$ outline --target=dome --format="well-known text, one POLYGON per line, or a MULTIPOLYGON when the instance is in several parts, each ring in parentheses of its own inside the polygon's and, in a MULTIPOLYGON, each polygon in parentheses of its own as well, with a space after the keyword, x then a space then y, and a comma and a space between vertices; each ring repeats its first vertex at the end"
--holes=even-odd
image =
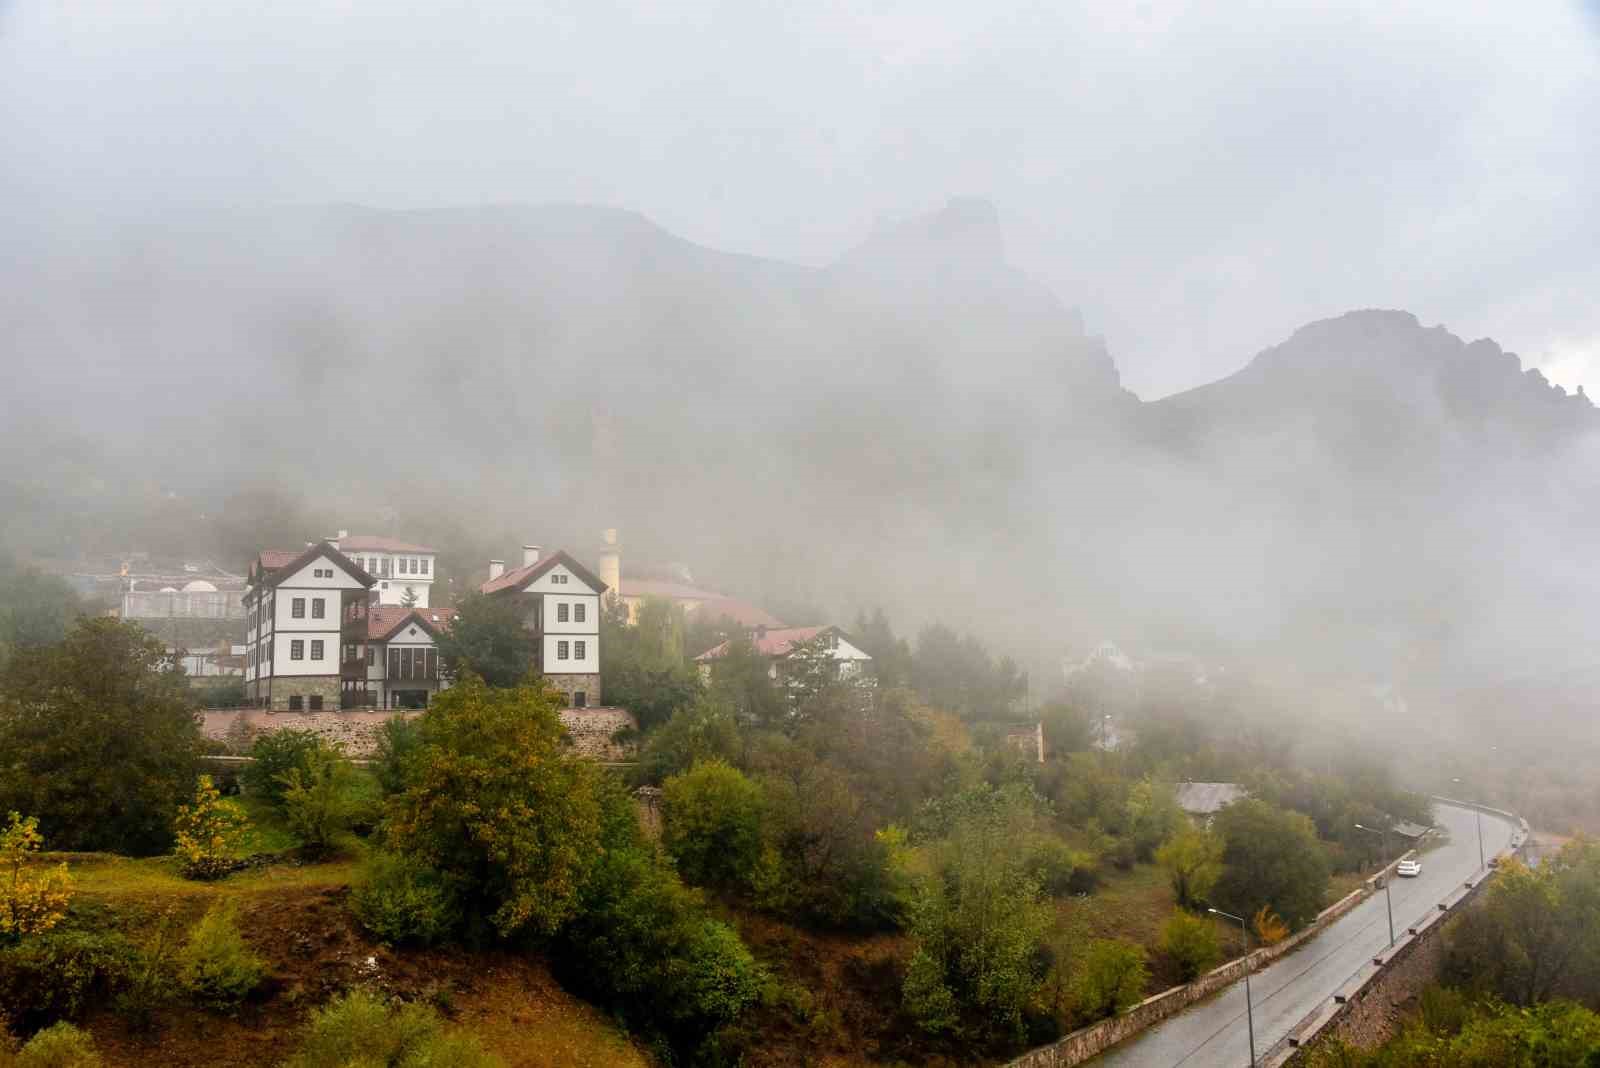
POLYGON ((174 593, 179 592, 174 586, 163 586, 159 592, 166 593, 174 593))
POLYGON ((196 579, 186 583, 183 588, 183 592, 197 593, 198 592, 218 592, 217 587, 209 581, 196 579))

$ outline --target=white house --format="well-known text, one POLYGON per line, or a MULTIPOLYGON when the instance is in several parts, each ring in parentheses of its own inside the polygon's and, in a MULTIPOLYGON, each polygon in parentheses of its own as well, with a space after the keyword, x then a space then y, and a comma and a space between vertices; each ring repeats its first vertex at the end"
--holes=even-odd
POLYGON ((360 663, 340 659, 366 642, 368 593, 377 580, 327 541, 298 552, 262 551, 250 566, 243 603, 246 611, 246 649, 244 673, 247 700, 258 707, 290 711, 310 711, 353 706, 365 689, 364 651, 360 663))
POLYGON ((526 602, 525 624, 536 638, 536 667, 549 682, 566 694, 571 707, 584 707, 601 704, 599 621, 602 597, 608 585, 562 550, 543 557, 539 546, 524 545, 522 566, 506 572, 503 561, 490 561, 489 578, 480 588, 484 594, 506 597, 517 596, 526 602))
MULTIPOLYGON (((365 649, 359 655, 364 659, 366 686, 363 703, 384 708, 418 709, 427 707, 433 695, 448 687, 450 681, 441 674, 436 638, 453 622, 455 610, 387 605, 370 605, 368 611, 365 649)), ((357 650, 351 647, 346 653, 357 654, 357 650)))
MULTIPOLYGON (((831 661, 833 678, 844 680, 870 677, 871 656, 855 646, 837 626, 813 626, 808 627, 773 629, 757 628, 752 638, 756 651, 769 658, 768 676, 776 681, 784 677, 794 658, 803 654, 814 655, 819 651, 831 661)), ((709 678, 714 662, 726 655, 732 643, 730 639, 695 658, 702 675, 709 678)))
POLYGON ((328 543, 351 558, 356 564, 377 580, 374 590, 380 605, 404 605, 408 594, 415 598, 414 606, 424 608, 430 607, 431 587, 437 573, 436 563, 437 555, 434 549, 386 537, 367 535, 353 535, 341 529, 328 543))

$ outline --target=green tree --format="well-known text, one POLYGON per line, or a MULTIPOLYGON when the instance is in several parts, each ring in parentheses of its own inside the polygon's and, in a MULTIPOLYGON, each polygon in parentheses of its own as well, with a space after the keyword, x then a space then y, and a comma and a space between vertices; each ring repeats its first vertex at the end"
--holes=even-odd
POLYGON ((1231 803, 1215 817, 1214 830, 1224 840, 1223 871, 1212 893, 1218 905, 1240 916, 1252 916, 1263 906, 1268 906, 1296 930, 1314 918, 1324 904, 1330 875, 1328 861, 1310 819, 1302 814, 1281 810, 1254 798, 1231 803))
POLYGON ((784 722, 791 707, 770 676, 771 664, 748 637, 741 636, 729 640, 722 655, 711 663, 711 696, 733 709, 740 721, 771 725, 784 722))
POLYGON ((667 722, 650 733, 641 749, 636 773, 637 781, 647 784, 658 784, 668 777, 685 772, 699 761, 716 758, 732 762, 739 753, 739 734, 731 708, 709 698, 703 697, 675 712, 667 722))
POLYGON ((667 779, 663 786, 663 844, 688 882, 704 885, 732 885, 747 882, 761 849, 763 800, 760 788, 736 769, 719 759, 700 762, 687 772, 667 779))
POLYGON ((1198 908, 1208 897, 1223 871, 1224 842, 1220 837, 1200 828, 1188 827, 1180 830, 1156 851, 1155 860, 1167 873, 1179 906, 1186 908, 1198 908))
POLYGON ((374 991, 355 989, 333 999, 313 1013, 299 1052, 287 1062, 286 1068, 418 1068, 433 1066, 453 1068, 503 1068, 503 1060, 485 1051, 475 1037, 466 1032, 447 1030, 436 1009, 418 1002, 387 1001, 374 991))
POLYGON ((411 608, 417 605, 419 598, 414 588, 408 585, 404 590, 400 603, 402 607, 411 608))
POLYGON ((439 872, 460 889, 466 915, 487 917, 501 936, 553 933, 576 912, 578 892, 600 849, 602 830, 597 767, 568 753, 558 713, 563 701, 557 692, 526 685, 511 690, 493 689, 470 673, 440 695, 418 720, 419 740, 405 788, 388 800, 386 825, 389 847, 439 872))
POLYGON ((437 639, 442 666, 453 678, 473 673, 491 688, 512 688, 528 682, 536 672, 534 639, 525 624, 529 608, 522 598, 513 593, 504 592, 491 595, 471 594, 460 602, 450 628, 441 632, 437 639))
POLYGON ((142 855, 163 852, 171 845, 173 816, 192 788, 201 743, 185 680, 157 640, 135 624, 103 618, 83 618, 59 642, 13 659, 0 675, 0 810, 35 813, 45 836, 58 849, 120 851, 142 855))
POLYGON ((350 829, 358 805, 352 793, 355 776, 355 768, 337 747, 322 746, 308 754, 305 765, 290 768, 282 777, 284 812, 291 830, 299 837, 306 852, 315 857, 325 855, 333 848, 336 838, 350 829))
POLYGON ((609 702, 629 708, 645 732, 668 721, 678 710, 688 707, 703 696, 703 686, 697 670, 684 655, 684 626, 682 610, 667 599, 650 597, 639 606, 637 623, 629 624, 626 605, 614 598, 600 614, 600 642, 605 654, 601 661, 602 687, 609 702))
POLYGON ((286 777, 291 771, 304 771, 324 744, 318 733, 305 729, 283 728, 266 732, 254 738, 250 750, 251 761, 240 773, 241 784, 249 792, 270 802, 275 808, 283 809, 286 777))
POLYGON ((1159 846, 1186 824, 1186 817, 1176 802, 1173 790, 1170 785, 1158 784, 1145 777, 1129 789, 1127 804, 1128 837, 1132 840, 1138 860, 1150 860, 1159 846))
POLYGON ((981 641, 971 634, 961 635, 945 624, 933 624, 919 632, 911 663, 912 686, 937 708, 956 713, 967 719, 1008 719, 1013 705, 1027 693, 1027 678, 1010 658, 993 659, 981 641))
POLYGON ((879 688, 888 689, 911 686, 912 677, 912 654, 910 644, 903 638, 897 638, 882 608, 876 608, 870 618, 863 612, 858 615, 853 634, 856 645, 871 656, 874 676, 879 688))
POLYGON ((1087 1020, 1096 1020, 1113 1016, 1140 1001, 1149 978, 1144 949, 1133 943, 1110 939, 1100 939, 1090 942, 1074 987, 1074 1001, 1080 1015, 1087 1020))
POLYGON ((1464 985, 1480 987, 1513 1004, 1526 1007, 1562 994, 1600 1007, 1600 844, 1579 838, 1532 870, 1514 859, 1502 864, 1487 890, 1481 907, 1467 911, 1449 927, 1446 974, 1464 985))
POLYGON ((84 611, 83 602, 64 580, 18 564, 8 556, 0 556, 0 668, 4 667, 14 650, 37 649, 59 642, 66 634, 74 619, 84 611))
POLYGON ((1178 908, 1162 928, 1161 948, 1176 964, 1183 982, 1189 982, 1216 965, 1222 957, 1216 928, 1209 917, 1196 915, 1178 908))

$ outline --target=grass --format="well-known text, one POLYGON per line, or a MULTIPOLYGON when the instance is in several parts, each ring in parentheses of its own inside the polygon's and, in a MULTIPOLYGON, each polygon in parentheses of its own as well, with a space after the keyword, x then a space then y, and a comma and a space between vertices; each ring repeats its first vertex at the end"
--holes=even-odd
POLYGON ((301 843, 288 827, 281 813, 266 799, 246 792, 232 799, 245 813, 249 821, 249 829, 239 851, 241 855, 284 852, 298 847, 301 843))

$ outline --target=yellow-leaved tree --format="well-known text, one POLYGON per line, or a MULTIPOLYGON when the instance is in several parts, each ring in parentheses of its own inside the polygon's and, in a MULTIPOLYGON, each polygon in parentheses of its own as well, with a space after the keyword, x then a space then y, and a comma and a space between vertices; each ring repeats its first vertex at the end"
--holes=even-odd
POLYGON ((232 869, 234 855, 248 827, 247 818, 237 806, 222 798, 210 775, 199 775, 193 803, 181 806, 174 825, 176 841, 174 849, 184 876, 193 879, 216 879, 232 869))
POLYGON ((24 818, 14 811, 9 814, 8 824, 0 834, 0 942, 19 940, 24 936, 48 931, 64 918, 71 895, 69 869, 65 863, 44 869, 25 868, 28 858, 42 850, 43 840, 38 830, 36 817, 24 818))

